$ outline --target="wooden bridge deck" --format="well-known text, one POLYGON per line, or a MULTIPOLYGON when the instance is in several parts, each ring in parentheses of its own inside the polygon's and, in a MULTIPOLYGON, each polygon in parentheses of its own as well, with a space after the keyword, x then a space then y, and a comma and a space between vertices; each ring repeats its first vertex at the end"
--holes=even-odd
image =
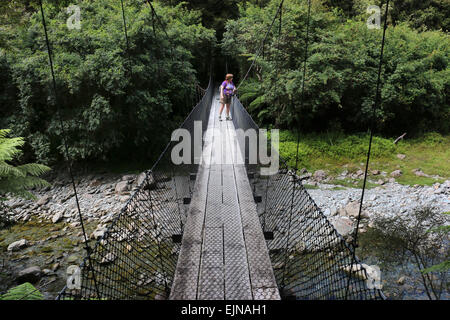
POLYGON ((205 141, 202 154, 202 163, 197 174, 193 195, 186 222, 179 256, 170 298, 177 300, 223 300, 280 299, 267 248, 257 213, 245 166, 238 161, 241 155, 238 148, 236 153, 232 147, 236 142, 234 125, 232 121, 219 121, 218 112, 220 105, 216 95, 212 103, 207 130, 204 137, 205 141))

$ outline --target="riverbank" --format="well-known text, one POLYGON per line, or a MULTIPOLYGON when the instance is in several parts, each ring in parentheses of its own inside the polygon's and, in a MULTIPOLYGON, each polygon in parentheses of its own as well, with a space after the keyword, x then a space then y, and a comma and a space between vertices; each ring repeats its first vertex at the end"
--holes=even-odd
MULTIPOLYGON (((450 178, 450 136, 443 136, 437 133, 428 133, 419 138, 409 139, 407 135, 401 140, 394 144, 395 138, 390 139, 376 136, 373 139, 369 172, 370 186, 386 183, 392 178, 400 184, 414 186, 412 185, 430 186, 436 183, 442 183, 450 178)), ((369 138, 368 134, 348 135, 336 133, 325 133, 323 134, 314 134, 300 135, 298 168, 303 168, 311 172, 321 170, 327 174, 327 182, 347 186, 361 186, 361 180, 364 172, 369 138)), ((295 133, 283 130, 280 134, 280 156, 285 159, 290 166, 294 168, 297 149, 297 137, 295 133)))
MULTIPOLYGON (((53 299, 64 285, 66 277, 65 270, 69 265, 80 264, 85 254, 83 246, 84 242, 71 183, 67 176, 59 174, 53 179, 48 179, 52 186, 45 189, 32 192, 38 197, 36 201, 15 198, 5 202, 12 210, 9 218, 16 223, 9 229, 0 230, 0 259, 2 263, 0 274, 0 293, 26 278, 42 291, 46 299, 53 299)), ((90 174, 77 177, 76 182, 80 206, 82 212, 89 241, 93 242, 104 234, 105 228, 120 211, 141 179, 139 174, 90 174)), ((363 208, 363 221, 360 232, 364 232, 377 216, 390 216, 398 214, 405 214, 416 206, 438 206, 443 212, 450 211, 450 180, 430 186, 403 186, 387 177, 387 182, 367 190, 363 208)), ((354 223, 358 212, 361 189, 345 187, 341 185, 331 184, 330 177, 318 171, 311 174, 303 173, 310 177, 303 182, 314 200, 331 222, 342 235, 349 236, 354 229, 354 223)))

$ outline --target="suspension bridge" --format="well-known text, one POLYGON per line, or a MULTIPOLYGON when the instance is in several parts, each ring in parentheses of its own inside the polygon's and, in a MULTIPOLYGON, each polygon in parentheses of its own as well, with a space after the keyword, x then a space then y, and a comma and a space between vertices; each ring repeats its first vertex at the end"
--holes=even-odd
MULTIPOLYGON (((298 299, 384 299, 383 293, 370 285, 370 277, 355 255, 355 243, 346 242, 314 202, 296 174, 296 168, 290 168, 281 157, 279 169, 274 175, 261 175, 261 160, 253 164, 249 159, 249 144, 236 138, 236 129, 259 131, 258 127, 236 96, 232 99, 231 113, 232 121, 218 121, 218 88, 210 77, 209 85, 180 127, 194 136, 197 123, 201 123, 202 146, 199 160, 195 150, 191 150, 189 161, 175 164, 170 156, 177 141, 170 141, 120 212, 110 224, 104 235, 91 248, 86 244, 87 254, 80 268, 81 274, 79 286, 65 286, 57 299, 177 299, 221 300, 298 299)), ((41 2, 41 10, 46 37, 55 93, 57 98, 51 52, 41 2)), ((263 41, 263 45, 277 17, 281 18, 282 2, 263 41)), ((255 58, 242 81, 246 79, 257 58, 255 58)), ((311 4, 309 0, 307 37, 308 41, 309 20, 311 4)), ((80 222, 83 228, 83 218, 79 209, 80 222)), ((261 53, 261 45, 255 57, 261 53)), ((306 62, 302 73, 306 74, 306 62)))

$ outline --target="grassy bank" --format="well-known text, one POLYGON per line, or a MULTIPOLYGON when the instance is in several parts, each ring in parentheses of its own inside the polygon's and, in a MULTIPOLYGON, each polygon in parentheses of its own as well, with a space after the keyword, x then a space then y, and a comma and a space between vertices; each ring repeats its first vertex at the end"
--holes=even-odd
MULTIPOLYGON (((394 139, 390 139, 379 137, 374 137, 373 142, 369 170, 378 170, 390 173, 395 170, 402 170, 402 175, 395 180, 402 184, 412 185, 416 184, 423 185, 428 185, 448 179, 450 175, 450 136, 443 136, 437 133, 429 133, 420 138, 400 140, 397 144, 393 143, 394 139), (433 176, 437 175, 442 178, 424 177, 416 176, 413 170, 419 168, 427 175, 433 176), (404 159, 397 158, 398 154, 405 155, 404 159)), ((359 170, 364 170, 369 138, 369 134, 347 135, 332 133, 326 134, 309 134, 300 136, 298 168, 305 168, 310 172, 321 169, 335 177, 347 170, 350 174, 359 170)), ((292 168, 295 164, 297 141, 296 134, 289 131, 280 131, 280 154, 292 168)), ((346 184, 341 180, 339 184, 346 184)))

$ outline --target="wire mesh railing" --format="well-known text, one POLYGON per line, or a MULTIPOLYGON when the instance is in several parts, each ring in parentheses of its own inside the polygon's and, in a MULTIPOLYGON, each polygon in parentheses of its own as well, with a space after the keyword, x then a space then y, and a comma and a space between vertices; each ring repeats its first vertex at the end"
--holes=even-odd
MULTIPOLYGON (((138 176, 138 185, 123 208, 110 224, 101 238, 94 245, 80 267, 80 286, 68 285, 62 291, 56 299, 168 299, 175 270, 187 211, 192 194, 194 182, 192 178, 199 168, 194 158, 195 153, 191 152, 190 164, 174 164, 171 158, 172 148, 179 141, 170 141, 152 168, 138 176)), ((213 85, 211 81, 197 104, 180 127, 194 136, 195 121, 207 122, 213 94, 213 85)), ((202 131, 207 130, 204 124, 202 131)))
MULTIPOLYGON (((341 236, 316 204, 302 184, 301 180, 280 156, 279 169, 275 175, 262 176, 260 172, 261 168, 258 149, 258 164, 249 162, 249 145, 241 143, 241 150, 245 157, 246 165, 258 210, 260 221, 266 240, 275 276, 282 298, 289 299, 385 299, 382 291, 373 286, 373 280, 355 255, 355 248, 341 236)), ((234 98, 232 109, 233 121, 236 129, 249 130, 260 130, 258 126, 242 105, 238 98, 234 98)))

